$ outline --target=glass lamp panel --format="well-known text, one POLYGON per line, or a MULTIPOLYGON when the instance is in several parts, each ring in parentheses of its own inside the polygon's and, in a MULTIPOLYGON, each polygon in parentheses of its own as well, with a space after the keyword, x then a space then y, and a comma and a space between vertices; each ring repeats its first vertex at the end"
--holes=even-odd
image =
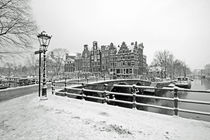
POLYGON ((45 46, 49 44, 47 44, 48 40, 48 37, 46 36, 42 36, 42 42, 43 44, 41 45, 45 45, 45 46))

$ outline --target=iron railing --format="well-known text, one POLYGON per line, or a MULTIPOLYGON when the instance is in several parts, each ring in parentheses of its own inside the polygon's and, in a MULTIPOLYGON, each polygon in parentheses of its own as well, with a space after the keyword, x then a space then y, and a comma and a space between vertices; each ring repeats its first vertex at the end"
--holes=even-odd
MULTIPOLYGON (((210 93, 210 90, 195 90, 179 88, 175 87, 176 88, 166 87, 160 88, 147 86, 127 85, 112 85, 115 87, 123 87, 132 88, 132 93, 127 93, 111 92, 106 90, 106 83, 104 86, 105 91, 87 89, 83 88, 86 86, 82 83, 83 87, 81 88, 65 87, 63 91, 56 92, 56 94, 64 96, 72 96, 79 97, 83 100, 87 99, 88 98, 95 99, 103 103, 111 103, 109 102, 122 103, 132 105, 132 109, 136 109, 136 106, 141 106, 150 107, 168 110, 174 112, 173 114, 177 116, 179 112, 181 112, 197 114, 210 116, 210 112, 205 112, 180 108, 179 107, 179 103, 188 103, 199 104, 210 105, 210 102, 206 101, 191 100, 185 99, 180 99, 177 95, 181 92, 195 92, 206 93, 210 93), (135 101, 137 97, 140 98, 156 99, 160 100, 164 100, 173 102, 173 107, 169 107, 158 105, 143 103, 135 101), (170 91, 173 93, 173 97, 163 97, 148 95, 141 94, 137 94, 140 90, 144 90, 146 89, 155 90, 166 91, 170 91), (132 98, 132 101, 128 101, 116 99, 115 98, 116 95, 118 95, 132 98), (85 94, 88 92, 97 93, 98 96, 93 96, 85 94), (66 90, 70 90, 74 91, 74 93, 70 92, 69 94, 66 90), (112 98, 110 98, 110 95, 112 95, 112 98)), ((54 92, 55 94, 55 90, 52 88, 54 92)))

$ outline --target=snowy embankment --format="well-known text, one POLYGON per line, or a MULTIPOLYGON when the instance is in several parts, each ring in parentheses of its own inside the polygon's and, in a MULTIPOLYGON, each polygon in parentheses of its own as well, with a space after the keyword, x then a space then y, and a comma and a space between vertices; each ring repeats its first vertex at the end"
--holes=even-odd
POLYGON ((48 100, 42 101, 38 100, 37 93, 25 96, 0 103, 0 140, 7 140, 48 140, 96 140, 127 139, 150 140, 209 140, 210 136, 210 122, 199 121, 170 116, 135 110, 102 104, 56 96, 49 95, 48 100))

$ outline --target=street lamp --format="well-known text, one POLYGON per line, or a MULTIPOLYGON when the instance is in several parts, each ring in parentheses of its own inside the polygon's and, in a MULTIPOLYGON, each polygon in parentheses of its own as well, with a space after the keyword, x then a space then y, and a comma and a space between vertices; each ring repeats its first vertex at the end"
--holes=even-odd
POLYGON ((39 54, 39 89, 38 96, 40 97, 41 83, 41 53, 43 52, 41 46, 40 47, 38 51, 35 51, 35 54, 39 54))
MULTIPOLYGON (((47 35, 45 31, 42 31, 40 35, 39 33, 37 36, 39 40, 40 45, 43 53, 43 80, 42 95, 42 99, 44 96, 46 100, 47 98, 47 92, 46 77, 46 55, 47 47, 48 47, 52 36, 49 36, 48 33, 47 35)), ((40 74, 39 77, 41 76, 40 74)))

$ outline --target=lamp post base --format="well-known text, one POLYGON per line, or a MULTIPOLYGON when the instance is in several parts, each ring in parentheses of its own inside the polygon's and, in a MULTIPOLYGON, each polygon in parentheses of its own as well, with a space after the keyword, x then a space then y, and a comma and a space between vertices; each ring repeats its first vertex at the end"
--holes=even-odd
POLYGON ((47 100, 48 99, 47 96, 47 87, 45 86, 43 86, 42 91, 42 95, 40 99, 43 100, 47 100))

